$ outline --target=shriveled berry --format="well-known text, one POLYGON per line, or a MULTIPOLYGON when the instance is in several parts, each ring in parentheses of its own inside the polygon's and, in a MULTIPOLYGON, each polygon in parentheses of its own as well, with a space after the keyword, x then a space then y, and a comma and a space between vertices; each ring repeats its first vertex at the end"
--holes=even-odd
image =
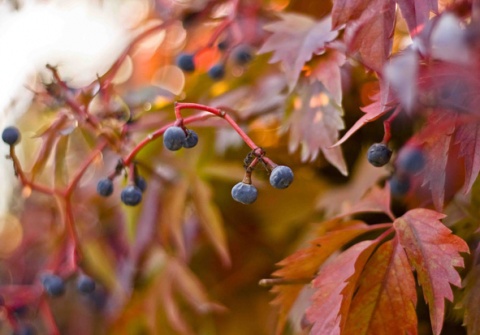
POLYGON ((408 173, 415 173, 421 171, 425 165, 425 156, 423 152, 420 148, 414 147, 409 146, 404 148, 400 151, 396 160, 396 166, 398 169, 408 173))
POLYGON ((135 185, 140 189, 142 193, 145 192, 146 188, 147 188, 147 183, 145 179, 142 176, 138 175, 135 178, 135 185))
POLYGON ((43 274, 41 281, 44 288, 47 294, 53 297, 58 297, 64 294, 65 292, 65 285, 64 280, 60 277, 56 275, 52 274, 45 274, 44 276, 43 274))
POLYGON ((139 187, 132 185, 128 186, 122 190, 121 195, 121 200, 125 205, 130 206, 135 206, 139 204, 141 202, 142 198, 142 192, 139 187))
POLYGON ((178 150, 183 147, 184 144, 187 137, 184 130, 181 127, 173 126, 167 129, 164 134, 163 139, 164 146, 169 150, 174 151, 178 150))
POLYGON ((225 73, 225 68, 223 64, 214 64, 208 71, 208 75, 211 79, 216 80, 220 80, 224 77, 225 73))
POLYGON ((233 60, 239 65, 245 65, 250 62, 253 58, 253 52, 251 47, 247 45, 240 45, 234 49, 232 56, 233 56, 233 60))
POLYGON ((401 197, 405 196, 408 192, 410 188, 410 181, 408 177, 406 176, 400 176, 394 175, 389 179, 390 191, 391 195, 394 197, 401 197))
POLYGON ((4 129, 2 133, 2 139, 6 144, 10 145, 14 145, 18 143, 20 139, 20 134, 19 129, 13 126, 9 126, 4 129))
POLYGON ((192 130, 188 129, 187 132, 188 134, 183 144, 183 147, 188 148, 192 148, 196 146, 198 142, 198 136, 196 132, 192 130))
POLYGON ((382 143, 374 143, 368 150, 367 154, 367 158, 370 163, 371 164, 376 167, 380 167, 386 165, 389 161, 391 157, 392 153, 392 151, 388 148, 386 144, 382 143))
POLYGON ((76 285, 77 286, 77 290, 81 293, 86 294, 92 293, 95 289, 96 288, 96 284, 94 280, 90 277, 84 274, 83 274, 78 277, 76 285))
POLYGON ((176 59, 176 63, 179 68, 185 72, 191 72, 195 71, 195 68, 194 55, 189 53, 182 53, 178 55, 176 59))
POLYGON ((258 193, 257 189, 253 185, 244 183, 243 182, 239 182, 232 188, 231 193, 233 199, 241 203, 246 204, 251 204, 256 201, 258 193))
POLYGON ((285 166, 279 165, 274 168, 271 173, 269 179, 272 186, 278 189, 284 189, 288 187, 293 181, 294 175, 292 170, 287 166, 285 166))
POLYGON ((101 196, 106 197, 110 196, 113 192, 114 189, 112 180, 108 178, 102 178, 97 184, 97 189, 96 187, 97 193, 101 196))

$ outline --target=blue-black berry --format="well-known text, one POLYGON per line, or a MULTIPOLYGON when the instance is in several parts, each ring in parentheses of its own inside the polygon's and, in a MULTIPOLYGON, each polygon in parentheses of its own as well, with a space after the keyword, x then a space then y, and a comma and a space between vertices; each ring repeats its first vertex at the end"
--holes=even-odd
POLYGON ((96 284, 94 280, 90 277, 84 274, 83 274, 78 277, 76 285, 77 289, 80 293, 87 294, 91 293, 95 290, 96 286, 96 284))
POLYGON ((244 183, 243 182, 239 182, 232 188, 231 193, 233 199, 241 203, 246 204, 251 204, 256 201, 258 193, 257 189, 253 185, 244 183))
POLYGON ((97 188, 96 189, 97 193, 101 196, 106 197, 110 196, 113 192, 114 189, 112 180, 108 178, 101 178, 97 184, 97 188))
POLYGON ((224 39, 218 43, 217 46, 218 50, 223 51, 227 50, 229 46, 229 43, 227 39, 224 39))
POLYGON ((240 45, 233 50, 232 56, 234 61, 239 65, 245 65, 250 62, 253 58, 253 52, 251 47, 247 45, 240 45))
POLYGON ((142 193, 145 192, 146 188, 147 188, 147 183, 145 179, 142 176, 138 175, 135 178, 135 185, 140 189, 142 193))
POLYGON ((136 186, 130 185, 128 186, 122 190, 121 195, 121 201, 126 205, 131 206, 135 206, 139 204, 142 200, 142 191, 136 186))
POLYGON ((408 177, 409 176, 400 176, 394 175, 389 179, 390 191, 392 197, 401 197, 405 196, 408 192, 410 188, 410 181, 408 177))
POLYGON ((169 150, 174 151, 181 149, 184 145, 185 141, 187 137, 184 130, 181 127, 173 126, 167 129, 164 134, 163 139, 164 146, 169 150))
POLYGON ((192 148, 196 146, 198 142, 198 136, 196 132, 192 130, 188 129, 187 132, 188 134, 183 144, 183 147, 188 148, 192 148))
POLYGON ((415 173, 421 171, 425 165, 425 156, 423 152, 420 148, 414 147, 405 147, 400 151, 396 160, 396 167, 400 170, 409 173, 415 173))
POLYGON ((2 133, 2 139, 6 144, 10 145, 14 145, 18 143, 20 139, 20 134, 19 129, 13 126, 9 126, 4 129, 2 133))
POLYGON ((220 80, 224 77, 225 73, 225 68, 223 64, 214 64, 208 71, 208 75, 211 79, 216 80, 220 80))
POLYGON ((288 187, 293 181, 294 175, 292 170, 287 166, 285 166, 279 165, 274 168, 271 173, 269 179, 272 186, 278 189, 284 189, 288 187))
POLYGON ((179 68, 185 72, 194 72, 195 68, 194 55, 189 53, 182 53, 178 55, 176 59, 176 63, 179 68))
POLYGON ((371 164, 376 167, 380 167, 386 165, 389 161, 391 157, 392 153, 392 151, 388 148, 386 144, 382 143, 374 143, 368 150, 367 154, 367 158, 370 163, 371 164))
POLYGON ((46 274, 42 276, 41 281, 46 293, 52 297, 58 297, 64 294, 65 292, 65 285, 64 280, 60 277, 56 275, 52 274, 46 274))

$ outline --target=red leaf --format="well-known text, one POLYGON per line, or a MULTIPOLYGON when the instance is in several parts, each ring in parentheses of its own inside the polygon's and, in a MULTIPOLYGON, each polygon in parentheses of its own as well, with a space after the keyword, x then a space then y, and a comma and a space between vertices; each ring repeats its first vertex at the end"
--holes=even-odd
POLYGON ((333 29, 339 29, 342 25, 346 24, 350 21, 358 20, 365 11, 369 4, 369 0, 335 0, 333 5, 332 12, 332 25, 333 29))
POLYGON ((338 51, 334 50, 328 50, 325 54, 321 56, 319 60, 315 65, 312 71, 311 76, 311 82, 315 82, 315 79, 321 82, 333 97, 336 103, 340 105, 342 101, 342 97, 341 76, 340 68, 345 62, 346 58, 344 54, 338 51))
POLYGON ((398 242, 398 238, 383 244, 377 249, 366 265, 359 283, 358 289, 351 304, 345 330, 345 334, 359 335, 374 334, 417 334, 417 318, 415 308, 417 299, 415 281, 405 252, 398 242))
POLYGON ((457 127, 455 135, 455 143, 460 146, 460 155, 464 157, 465 161, 465 173, 466 171, 464 190, 467 194, 471 189, 480 172, 480 124, 477 122, 472 122, 470 123, 465 123, 457 127))
POLYGON ((337 335, 341 334, 347 319, 346 317, 351 303, 355 288, 361 272, 365 264, 375 248, 378 244, 377 240, 372 241, 363 241, 354 245, 342 253, 331 262, 322 267, 318 275, 313 282, 313 286, 316 290, 312 298, 312 305, 308 308, 306 313, 308 321, 313 325, 310 335, 324 335, 326 334, 337 335))
POLYGON ((347 175, 347 168, 340 147, 332 148, 332 145, 337 141, 339 130, 343 129, 344 125, 342 117, 343 111, 341 107, 336 104, 320 82, 309 85, 302 85, 298 90, 300 95, 294 102, 294 111, 290 119, 290 139, 289 148, 292 153, 301 145, 302 152, 301 155, 302 161, 312 161, 316 159, 320 150, 322 151, 326 159, 339 170, 342 174, 347 175))
POLYGON ((438 220, 446 216, 442 214, 428 209, 415 209, 408 212, 394 222, 394 227, 397 231, 398 237, 407 254, 410 263, 416 270, 419 283, 422 287, 425 299, 429 305, 432 330, 435 335, 440 334, 443 323, 445 308, 445 303, 444 299, 453 300, 453 294, 450 284, 461 286, 461 279, 455 267, 464 267, 464 262, 459 252, 470 252, 467 244, 460 238, 452 234, 450 230, 438 220))
POLYGON ((381 103, 380 99, 380 95, 376 95, 374 98, 374 102, 367 106, 360 108, 366 114, 360 118, 342 137, 339 141, 334 144, 334 147, 342 144, 357 131, 366 124, 376 120, 385 114, 390 110, 390 107, 381 103))
MULTIPOLYGON (((313 240, 310 247, 300 250, 278 263, 282 268, 276 271, 273 275, 289 281, 302 280, 312 278, 317 272, 322 264, 336 251, 355 238, 369 230, 369 226, 355 221, 343 223, 352 225, 347 228, 330 232, 313 240)), ((287 316, 297 297, 304 285, 283 285, 275 286, 272 291, 278 294, 273 303, 280 306, 279 318, 277 326, 277 333, 281 333, 285 325, 287 316)))
POLYGON ((265 29, 273 33, 265 42, 258 52, 263 53, 274 52, 269 63, 281 62, 285 72, 289 84, 290 90, 294 87, 298 79, 300 73, 304 65, 312 58, 313 54, 320 54, 324 52, 325 44, 337 38, 338 32, 331 30, 331 18, 327 17, 320 21, 315 21, 309 17, 297 14, 284 13, 279 15, 282 20, 266 25, 265 29))
POLYGON ((424 24, 429 20, 430 16, 430 12, 438 13, 438 0, 396 0, 397 3, 401 11, 402 15, 406 22, 409 29, 410 33, 414 33, 417 29, 416 28, 424 24))

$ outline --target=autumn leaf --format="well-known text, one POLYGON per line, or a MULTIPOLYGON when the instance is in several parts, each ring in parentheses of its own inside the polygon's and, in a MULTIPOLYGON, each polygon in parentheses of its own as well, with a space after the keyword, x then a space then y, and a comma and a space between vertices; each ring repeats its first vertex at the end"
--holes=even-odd
POLYGON ((347 320, 347 314, 350 307, 355 289, 362 270, 365 264, 379 242, 376 240, 359 242, 340 254, 337 258, 323 266, 312 284, 316 290, 312 298, 312 303, 306 312, 308 321, 313 325, 310 334, 314 335, 337 334, 341 334, 347 320))
POLYGON ((281 62, 287 78, 290 89, 294 87, 298 79, 300 73, 304 65, 312 58, 313 54, 320 54, 324 52, 326 44, 337 37, 338 31, 331 31, 331 18, 327 17, 319 21, 316 21, 309 17, 300 14, 282 13, 280 16, 280 21, 269 24, 263 28, 273 33, 265 42, 258 52, 259 54, 273 52, 270 63, 281 62))
POLYGON ((310 82, 313 83, 317 80, 321 82, 332 96, 337 104, 341 106, 342 98, 341 73, 340 67, 345 63, 346 58, 344 54, 336 50, 327 50, 327 52, 321 56, 312 69, 310 76, 310 82))
POLYGON ((344 334, 348 335, 385 334, 417 334, 417 318, 415 308, 417 299, 415 281, 404 250, 396 238, 381 245, 367 263, 358 284, 358 289, 354 297, 349 311, 344 334))
MULTIPOLYGON (((311 246, 296 252, 278 263, 281 268, 272 274, 275 276, 288 281, 308 280, 316 274, 320 267, 334 252, 338 250, 351 240, 368 231, 369 227, 363 223, 358 221, 345 222, 345 225, 351 225, 346 228, 329 232, 309 242, 311 246)), ((285 325, 288 314, 304 285, 300 283, 296 285, 280 285, 276 286, 271 290, 278 295, 273 302, 273 304, 280 306, 279 317, 277 324, 277 334, 281 333, 285 325)))
POLYGON ((402 14, 402 15, 406 22, 408 27, 411 34, 418 30, 416 29, 423 25, 428 21, 430 17, 430 13, 438 13, 438 0, 429 0, 425 1, 419 0, 396 0, 402 14))
POLYGON ((344 125, 342 118, 343 112, 342 108, 335 103, 334 100, 321 83, 317 82, 310 85, 302 85, 299 90, 299 95, 294 102, 294 111, 289 120, 290 128, 290 141, 289 146, 290 152, 294 152, 301 145, 301 155, 302 161, 312 161, 316 159, 320 150, 321 150, 327 160, 339 170, 343 175, 347 175, 347 169, 341 149, 337 147, 332 148, 333 144, 337 141, 339 130, 343 129, 344 125))
POLYGON ((465 287, 464 296, 462 303, 463 307, 465 308, 464 325, 467 329, 467 334, 476 334, 480 333, 480 315, 478 306, 480 305, 480 245, 478 245, 475 251, 474 258, 472 263, 472 267, 469 272, 466 278, 464 283, 465 287))
POLYGON ((452 234, 450 230, 442 224, 439 220, 446 217, 442 214, 431 210, 419 208, 411 210, 401 217, 394 221, 394 227, 398 235, 400 243, 405 250, 410 263, 416 270, 419 283, 422 287, 425 299, 429 305, 432 330, 435 335, 440 334, 443 323, 445 308, 445 303, 444 299, 453 300, 453 294, 450 284, 461 287, 461 279, 455 267, 464 267, 464 262, 459 252, 469 253, 469 249, 466 243, 460 238, 452 234))

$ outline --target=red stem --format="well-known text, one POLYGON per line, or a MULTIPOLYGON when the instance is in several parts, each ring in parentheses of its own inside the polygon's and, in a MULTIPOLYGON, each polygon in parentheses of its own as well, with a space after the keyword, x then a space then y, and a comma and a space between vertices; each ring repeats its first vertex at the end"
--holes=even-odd
POLYGON ((384 121, 384 137, 381 143, 387 144, 390 141, 391 137, 391 124, 396 117, 398 116, 401 111, 402 110, 400 105, 398 105, 388 119, 384 121))

